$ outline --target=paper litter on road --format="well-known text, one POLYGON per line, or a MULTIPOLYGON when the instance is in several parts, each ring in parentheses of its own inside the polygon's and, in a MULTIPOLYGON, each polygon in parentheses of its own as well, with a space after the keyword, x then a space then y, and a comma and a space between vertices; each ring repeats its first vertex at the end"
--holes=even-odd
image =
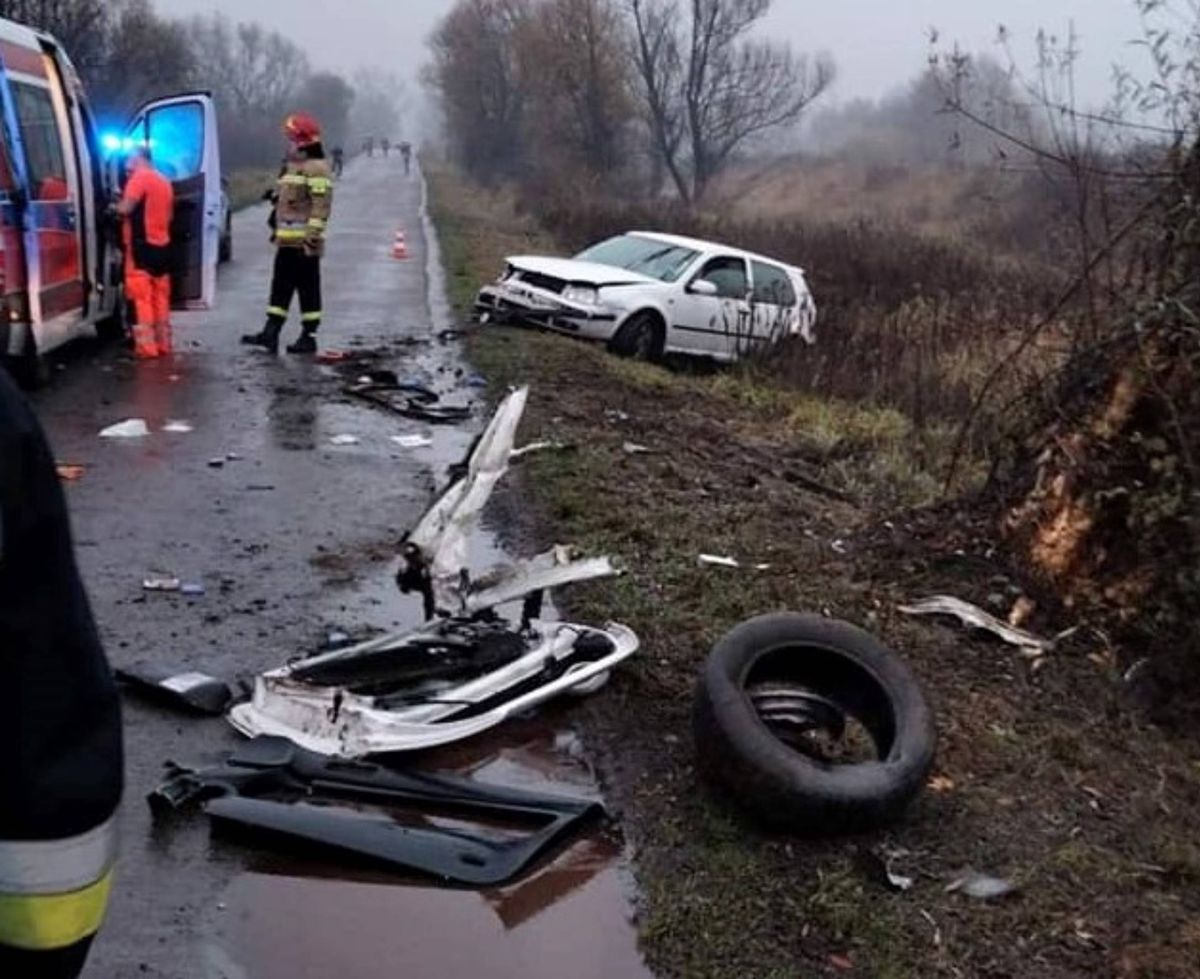
POLYGON ((194 431, 193 426, 185 421, 170 421, 161 429, 165 432, 174 433, 190 433, 194 431))
POLYGON ((346 434, 340 434, 331 437, 330 442, 336 446, 350 446, 359 444, 360 440, 357 436, 346 434))
POLYGON ((148 436, 150 432, 146 422, 142 419, 129 419, 104 429, 98 434, 102 438, 136 438, 148 436))
POLYGON ((391 441, 404 448, 411 449, 422 448, 431 446, 433 442, 432 438, 422 435, 401 435, 392 437, 391 441))

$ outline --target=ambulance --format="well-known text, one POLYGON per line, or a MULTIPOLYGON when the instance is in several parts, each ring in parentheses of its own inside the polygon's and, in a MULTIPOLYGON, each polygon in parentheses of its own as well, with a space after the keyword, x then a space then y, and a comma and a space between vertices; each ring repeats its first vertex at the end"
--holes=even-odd
POLYGON ((121 230, 109 207, 120 190, 123 153, 135 144, 148 145, 155 167, 173 182, 177 196, 172 238, 176 251, 172 288, 175 309, 208 309, 215 301, 217 267, 229 222, 222 186, 217 123, 212 96, 201 91, 153 101, 142 107, 121 131, 100 132, 81 82, 64 49, 49 35, 0 18, 0 357, 14 374, 36 380, 47 353, 75 339, 107 331, 119 335, 123 329, 121 230))

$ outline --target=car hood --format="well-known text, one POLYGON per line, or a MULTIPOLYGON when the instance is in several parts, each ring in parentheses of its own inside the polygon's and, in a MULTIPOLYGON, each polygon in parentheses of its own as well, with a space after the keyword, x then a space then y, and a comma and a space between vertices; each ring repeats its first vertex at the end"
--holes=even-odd
POLYGON ((507 259, 508 264, 519 271, 528 271, 564 280, 568 282, 598 286, 632 284, 661 284, 660 280, 631 271, 611 266, 568 259, 533 256, 516 256, 507 259))

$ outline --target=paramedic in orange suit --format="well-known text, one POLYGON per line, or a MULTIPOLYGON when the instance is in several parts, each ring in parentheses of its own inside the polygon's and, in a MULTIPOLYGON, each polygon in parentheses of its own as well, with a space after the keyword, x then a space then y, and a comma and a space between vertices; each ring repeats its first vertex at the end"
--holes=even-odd
POLYGON ((116 212, 124 219, 125 277, 126 294, 134 313, 133 337, 136 358, 151 359, 172 354, 171 305, 171 252, 170 229, 174 207, 174 193, 170 182, 153 167, 146 149, 140 146, 131 151, 127 159, 128 182, 116 212))

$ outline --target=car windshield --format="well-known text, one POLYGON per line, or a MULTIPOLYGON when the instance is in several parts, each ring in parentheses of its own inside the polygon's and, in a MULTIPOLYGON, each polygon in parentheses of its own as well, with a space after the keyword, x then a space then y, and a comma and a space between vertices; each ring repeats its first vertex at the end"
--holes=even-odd
POLYGON ((638 273, 665 282, 675 282, 699 254, 693 250, 661 241, 630 235, 614 237, 591 247, 575 256, 576 260, 610 266, 638 273))

